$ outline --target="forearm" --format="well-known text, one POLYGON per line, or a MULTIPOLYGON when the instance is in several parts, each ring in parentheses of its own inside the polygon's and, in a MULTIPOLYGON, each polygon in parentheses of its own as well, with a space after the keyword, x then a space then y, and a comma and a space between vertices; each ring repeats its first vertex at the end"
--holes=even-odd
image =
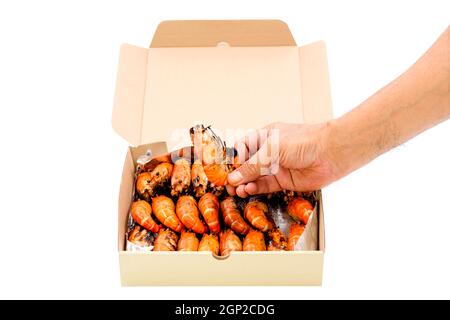
POLYGON ((405 73, 364 102, 358 107, 344 116, 329 123, 328 145, 329 155, 337 167, 338 175, 344 175, 360 167, 383 153, 413 137, 423 131, 450 117, 450 29, 448 28, 430 49, 405 73))

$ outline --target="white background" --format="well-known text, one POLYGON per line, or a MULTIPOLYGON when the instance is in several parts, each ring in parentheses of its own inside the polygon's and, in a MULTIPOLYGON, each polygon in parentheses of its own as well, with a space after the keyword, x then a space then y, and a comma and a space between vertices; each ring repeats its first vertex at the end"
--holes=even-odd
MULTIPOLYGON (((327 42, 335 117, 344 114, 409 67, 446 28, 450 20, 449 1, 328 1, 289 1, 131 1, 79 1, 2 1, 0 5, 0 256, 0 298, 232 298, 236 299, 297 298, 450 298, 450 207, 449 194, 450 168, 450 122, 443 123, 383 156, 367 166, 324 190, 327 246, 322 288, 235 288, 120 288, 116 242, 118 189, 127 143, 113 132, 110 121, 119 49, 124 42, 147 47, 158 22, 167 19, 206 19, 277 18, 287 21, 299 45, 322 39, 327 42)), ((175 116, 168 112, 166 121, 175 116)), ((280 272, 288 266, 279 265, 280 272)))

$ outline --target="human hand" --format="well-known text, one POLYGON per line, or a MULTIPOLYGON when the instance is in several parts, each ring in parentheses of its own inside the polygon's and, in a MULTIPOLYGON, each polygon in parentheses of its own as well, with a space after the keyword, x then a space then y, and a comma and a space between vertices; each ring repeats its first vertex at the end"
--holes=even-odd
POLYGON ((450 117, 449 65, 448 60, 449 52, 450 26, 445 31, 428 51, 406 72, 351 111, 337 119, 319 125, 306 125, 277 123, 250 134, 236 144, 241 162, 246 161, 241 167, 229 174, 227 189, 230 194, 245 197, 249 195, 274 192, 284 189, 300 191, 309 191, 321 188, 363 166, 378 156, 450 117))
POLYGON ((241 197, 245 197, 256 194, 276 192, 284 189, 298 191, 309 191, 319 189, 327 185, 339 177, 337 168, 328 153, 327 146, 329 140, 329 124, 311 125, 276 123, 249 134, 234 145, 243 163, 238 169, 229 174, 227 187, 228 193, 232 195, 236 194, 241 197))

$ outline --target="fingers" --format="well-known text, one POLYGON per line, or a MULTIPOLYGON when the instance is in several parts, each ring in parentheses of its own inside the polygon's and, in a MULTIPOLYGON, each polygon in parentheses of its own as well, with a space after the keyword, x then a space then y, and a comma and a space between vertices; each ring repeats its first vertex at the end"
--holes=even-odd
POLYGON ((262 129, 252 131, 247 134, 242 138, 236 141, 234 146, 237 151, 239 155, 239 159, 242 163, 247 160, 257 152, 261 146, 265 143, 267 139, 270 134, 270 130, 264 128, 262 129))
POLYGON ((291 173, 289 169, 281 167, 276 174, 264 176, 258 178, 254 181, 249 182, 245 184, 240 185, 236 187, 227 184, 227 190, 231 196, 237 195, 243 198, 253 195, 260 194, 264 194, 271 193, 283 190, 291 190, 298 191, 309 190, 308 179, 300 179, 295 173, 291 173), (294 179, 296 179, 298 183, 294 183, 294 179))
POLYGON ((232 186, 236 186, 250 182, 255 180, 261 176, 267 175, 272 173, 271 171, 275 166, 277 169, 278 159, 278 152, 271 152, 273 151, 270 144, 266 143, 251 158, 234 171, 228 175, 228 181, 232 186))
POLYGON ((235 187, 227 185, 227 189, 228 193, 232 196, 237 195, 242 198, 248 197, 249 195, 264 194, 280 191, 283 189, 278 182, 275 176, 265 176, 259 178, 253 182, 235 187))
POLYGON ((264 194, 276 192, 282 190, 282 189, 276 178, 276 176, 264 176, 254 181, 249 183, 244 186, 244 192, 248 195, 264 194))

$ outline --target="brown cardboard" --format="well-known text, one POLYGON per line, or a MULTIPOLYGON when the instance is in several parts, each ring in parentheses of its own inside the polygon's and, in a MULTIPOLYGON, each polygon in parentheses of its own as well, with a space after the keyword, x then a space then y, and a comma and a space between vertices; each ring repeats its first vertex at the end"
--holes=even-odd
MULTIPOLYGON (((223 92, 233 91, 234 100, 240 91, 229 87, 234 85, 207 70, 222 61, 230 68, 231 58, 237 61, 233 73, 228 75, 237 81, 244 79, 251 82, 252 88, 261 92, 262 99, 256 94, 248 97, 244 91, 227 110, 232 114, 237 114, 246 121, 239 123, 251 128, 276 120, 282 112, 292 122, 317 123, 331 118, 331 101, 325 47, 323 41, 297 48, 285 23, 277 20, 260 21, 166 21, 159 25, 152 42, 152 48, 148 49, 127 45, 122 46, 117 79, 113 118, 113 128, 131 144, 125 160, 119 199, 119 254, 122 285, 321 285, 325 243, 323 209, 321 195, 319 201, 319 251, 301 252, 287 252, 233 253, 225 259, 218 259, 207 253, 141 253, 124 251, 126 223, 129 209, 132 199, 134 172, 137 157, 150 149, 155 156, 168 151, 167 138, 175 117, 183 119, 177 126, 188 126, 197 121, 224 128, 229 125, 230 118, 223 116, 213 118, 203 111, 211 100, 206 99, 193 106, 193 99, 201 93, 183 89, 183 82, 164 82, 164 69, 172 80, 176 71, 167 69, 176 62, 189 81, 194 81, 196 76, 206 76, 223 85, 223 92), (182 92, 181 100, 171 99, 172 107, 179 101, 186 101, 186 110, 179 109, 177 114, 168 111, 166 117, 163 112, 165 100, 182 92), (208 68, 197 62, 193 70, 186 61, 186 55, 192 57, 201 56, 208 68), (265 112, 262 116, 255 117, 254 101, 260 103, 265 112), (275 92, 279 102, 275 107, 266 100, 275 100, 266 93, 275 92), (250 61, 251 54, 263 56, 266 63, 250 61), (226 42, 230 47, 216 47, 218 42, 226 42), (245 72, 246 65, 250 65, 250 74, 245 72), (275 83, 270 77, 283 80, 275 83), (278 68, 284 68, 281 74, 278 68), (270 79, 261 79, 264 75, 270 79)), ((211 97, 221 95, 221 86, 217 86, 211 97)))

